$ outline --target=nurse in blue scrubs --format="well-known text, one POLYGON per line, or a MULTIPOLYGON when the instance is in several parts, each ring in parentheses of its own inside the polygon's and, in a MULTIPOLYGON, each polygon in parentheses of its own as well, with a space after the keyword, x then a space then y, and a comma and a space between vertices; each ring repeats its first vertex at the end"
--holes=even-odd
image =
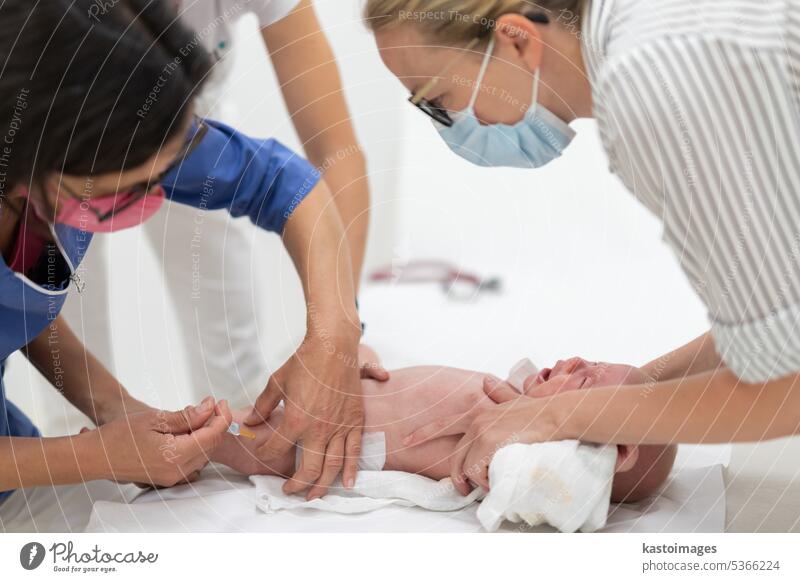
MULTIPOLYGON (((11 0, 0 5, 0 52, 5 59, 0 84, 0 364, 20 349, 58 391, 96 423, 98 429, 59 438, 43 438, 23 412, 6 399, 0 384, 0 503, 14 489, 109 479, 167 486, 192 479, 212 457, 231 419, 226 404, 209 398, 178 412, 157 411, 134 399, 81 344, 59 315, 67 293, 84 285, 75 271, 95 234, 135 226, 148 219, 166 201, 208 209, 226 209, 234 216, 247 216, 258 226, 281 235, 300 275, 316 328, 324 327, 326 349, 320 336, 310 332, 295 355, 270 380, 259 409, 269 411, 284 399, 286 418, 261 453, 265 461, 302 439, 304 459, 287 487, 319 496, 343 469, 346 485, 354 480, 363 420, 358 366, 354 366, 360 334, 346 236, 329 192, 312 166, 274 140, 253 140, 219 123, 195 118, 191 104, 213 63, 188 30, 175 21, 166 3, 143 0, 121 0, 98 13, 94 1, 50 0, 45 3, 11 0)), ((263 422, 256 414, 249 422, 263 422)))

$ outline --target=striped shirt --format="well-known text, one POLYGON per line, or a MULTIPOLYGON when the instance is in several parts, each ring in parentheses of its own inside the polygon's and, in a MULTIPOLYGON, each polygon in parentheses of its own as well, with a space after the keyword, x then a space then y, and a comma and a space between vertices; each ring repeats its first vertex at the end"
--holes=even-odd
POLYGON ((726 365, 745 382, 760 382, 800 372, 800 90, 800 3, 796 0, 593 0, 586 11, 581 32, 600 134, 613 171, 627 187, 663 224, 662 239, 670 246, 707 309, 717 350, 726 365))

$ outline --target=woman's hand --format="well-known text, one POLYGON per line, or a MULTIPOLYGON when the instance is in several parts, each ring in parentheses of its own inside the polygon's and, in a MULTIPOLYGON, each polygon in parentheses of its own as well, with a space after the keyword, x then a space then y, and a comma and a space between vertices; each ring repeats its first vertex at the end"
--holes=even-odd
POLYGON ((264 392, 258 397, 252 413, 245 422, 250 426, 266 421, 282 399, 285 403, 284 416, 271 436, 258 450, 259 459, 268 464, 273 464, 283 457, 298 441, 302 441, 303 451, 300 467, 284 486, 284 491, 289 494, 296 493, 309 489, 307 499, 322 497, 342 470, 345 487, 351 487, 355 479, 360 452, 364 413, 357 348, 358 336, 348 338, 312 327, 311 332, 288 362, 272 375, 264 392))
POLYGON ((463 495, 468 495, 471 489, 470 481, 489 490, 488 467, 495 453, 503 447, 516 443, 530 444, 569 438, 560 431, 561 423, 556 420, 557 407, 552 403, 553 398, 536 398, 523 396, 507 383, 488 378, 484 390, 498 400, 506 401, 493 407, 477 409, 468 413, 444 417, 410 434, 402 443, 407 447, 416 446, 444 436, 463 435, 456 447, 451 458, 451 478, 456 489, 463 495), (498 392, 498 386, 503 390, 498 392))
POLYGON ((489 490, 488 468, 496 452, 506 446, 516 443, 534 444, 535 443, 562 440, 568 437, 560 432, 561 423, 557 421, 556 408, 552 402, 554 398, 531 398, 520 396, 517 392, 517 397, 493 408, 483 410, 474 416, 451 458, 451 478, 456 489, 464 495, 469 494, 471 488, 469 482, 475 483, 489 490))
POLYGON ((209 397, 196 407, 190 406, 178 412, 156 411, 140 412, 114 420, 96 429, 83 433, 79 438, 87 445, 83 450, 88 454, 84 464, 87 479, 109 479, 121 482, 132 482, 164 487, 168 487, 193 478, 208 462, 212 453, 220 443, 231 421, 231 415, 226 403, 222 402, 215 407, 213 399, 209 397))
MULTIPOLYGON (((251 426, 255 438, 251 440, 228 436, 223 439, 223 443, 216 452, 214 460, 222 463, 245 475, 255 475, 260 474, 290 476, 293 471, 295 459, 294 450, 291 449, 281 457, 275 458, 266 463, 259 458, 258 450, 269 440, 274 431, 273 426, 280 425, 284 416, 284 410, 278 409, 270 415, 268 422, 261 422, 251 426)), ((361 379, 370 379, 382 382, 389 380, 389 372, 383 368, 377 355, 370 347, 363 344, 358 347, 360 373, 361 379)), ((250 408, 234 412, 234 420, 238 422, 245 422, 253 409, 250 408)))
POLYGON ((560 376, 549 381, 541 373, 525 378, 523 385, 524 395, 508 382, 489 375, 484 380, 484 391, 498 406, 488 409, 475 409, 467 413, 441 418, 415 431, 404 439, 403 445, 409 447, 419 445, 444 436, 463 435, 451 460, 451 475, 455 488, 464 495, 470 494, 470 481, 489 490, 488 467, 495 453, 503 447, 519 442, 530 444, 567 438, 560 429, 562 425, 555 420, 557 407, 550 398, 564 392, 579 389, 579 385, 572 381, 569 376, 560 376))

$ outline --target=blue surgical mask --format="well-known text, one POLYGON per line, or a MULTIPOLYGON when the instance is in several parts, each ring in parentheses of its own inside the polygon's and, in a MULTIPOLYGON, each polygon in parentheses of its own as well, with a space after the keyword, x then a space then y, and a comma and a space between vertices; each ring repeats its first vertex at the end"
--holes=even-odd
POLYGON ((480 90, 481 85, 490 61, 494 46, 493 37, 487 49, 468 107, 460 112, 453 114, 454 124, 448 127, 434 121, 438 131, 453 152, 474 164, 486 167, 538 168, 559 157, 572 140, 575 133, 567 124, 538 103, 539 69, 534 73, 531 103, 522 120, 513 125, 502 124, 482 125, 476 117, 474 109, 480 90))

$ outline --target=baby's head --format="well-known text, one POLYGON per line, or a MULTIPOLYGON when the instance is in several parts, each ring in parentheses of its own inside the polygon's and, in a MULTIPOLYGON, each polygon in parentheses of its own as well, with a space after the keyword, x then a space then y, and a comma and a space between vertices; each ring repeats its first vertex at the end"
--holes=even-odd
MULTIPOLYGON (((644 384, 651 381, 650 377, 638 368, 623 364, 613 364, 601 362, 590 362, 578 357, 563 361, 559 361, 551 368, 546 368, 525 380, 524 387, 527 394, 540 397, 556 395, 563 392, 610 386, 644 384)), ((640 447, 621 445, 618 448, 618 456, 616 469, 618 473, 629 472, 640 458, 640 447)))
POLYGON ((591 362, 578 357, 558 362, 551 368, 542 369, 536 376, 529 377, 524 384, 526 392, 538 396, 550 396, 564 391, 579 390, 597 387, 620 385, 642 384, 652 381, 650 377, 638 368, 623 364, 614 364, 599 362, 591 362))

